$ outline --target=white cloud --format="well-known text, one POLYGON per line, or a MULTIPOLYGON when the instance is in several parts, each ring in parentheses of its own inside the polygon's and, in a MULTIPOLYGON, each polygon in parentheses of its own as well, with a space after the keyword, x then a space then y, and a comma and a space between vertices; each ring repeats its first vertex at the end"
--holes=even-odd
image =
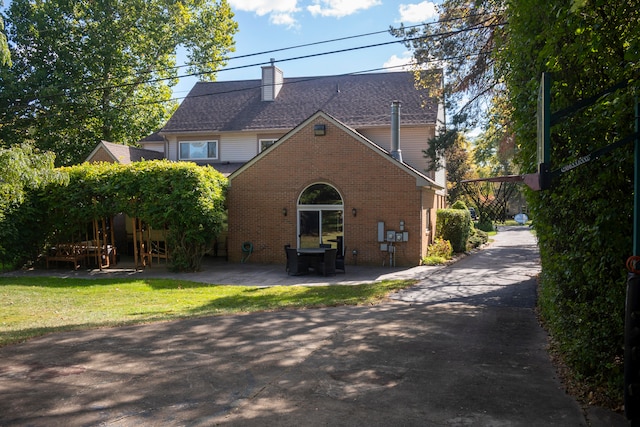
POLYGON ((411 67, 410 65, 413 61, 413 57, 411 51, 405 51, 400 58, 396 55, 392 55, 383 65, 384 68, 391 68, 387 71, 410 71, 411 67))
POLYGON ((229 3, 233 9, 249 12, 253 12, 260 16, 263 16, 267 14, 278 13, 292 13, 298 11, 297 0, 230 0, 229 3))
POLYGON ((300 26, 297 21, 291 13, 272 13, 270 16, 270 22, 276 25, 282 25, 286 26, 290 28, 296 28, 300 26))
POLYGON ((372 7, 383 4, 380 0, 314 0, 314 4, 307 7, 307 9, 313 16, 334 17, 339 18, 356 13, 362 10, 366 10, 372 7))
POLYGON ((399 6, 400 22, 407 23, 419 23, 428 21, 438 16, 435 3, 428 1, 424 1, 417 4, 402 4, 399 6))
POLYGON ((228 0, 233 10, 252 12, 260 16, 269 15, 269 21, 274 24, 279 25, 285 25, 289 27, 297 27, 297 22, 294 15, 301 10, 297 5, 298 0, 228 0))

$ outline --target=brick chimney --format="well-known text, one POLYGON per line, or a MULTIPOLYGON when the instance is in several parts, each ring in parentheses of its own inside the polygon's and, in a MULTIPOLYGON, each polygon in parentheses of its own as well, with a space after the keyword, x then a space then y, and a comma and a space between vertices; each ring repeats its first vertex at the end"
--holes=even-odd
POLYGON ((270 65, 262 67, 262 101, 274 101, 277 97, 282 87, 283 81, 283 74, 281 70, 275 66, 275 59, 271 58, 270 65))

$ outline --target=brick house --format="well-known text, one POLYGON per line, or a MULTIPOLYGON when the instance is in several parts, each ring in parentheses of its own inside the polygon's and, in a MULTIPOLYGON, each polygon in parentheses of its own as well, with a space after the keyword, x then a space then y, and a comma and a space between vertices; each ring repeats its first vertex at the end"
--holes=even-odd
POLYGON ((391 154, 336 119, 323 112, 317 112, 274 144, 230 175, 230 188, 228 197, 229 219, 229 257, 231 261, 240 261, 242 244, 249 241, 253 248, 251 261, 263 263, 284 263, 285 257, 283 247, 288 244, 294 247, 316 247, 322 243, 328 243, 344 252, 347 264, 393 265, 404 266, 417 265, 427 249, 435 223, 435 210, 443 206, 442 187, 423 173, 391 156, 391 154), (393 231, 392 237, 387 238, 388 231, 393 231))
POLYGON ((284 245, 303 246, 329 242, 347 253, 347 263, 417 265, 432 240, 436 209, 445 207, 445 171, 425 172, 427 164, 423 151, 444 119, 443 106, 426 91, 416 89, 412 73, 405 72, 313 77, 285 78, 281 70, 273 64, 262 68, 262 79, 197 83, 162 129, 139 142, 144 150, 159 152, 164 158, 212 166, 229 178, 227 255, 230 261, 241 261, 243 243, 250 242, 253 248, 250 262, 285 263, 284 245), (304 203, 314 191, 334 194, 328 202, 334 207, 315 206, 319 201, 304 203), (397 241, 387 242, 386 231, 398 231, 397 241), (396 106, 396 130, 392 133, 392 104, 396 106), (325 125, 325 135, 316 137, 315 125, 325 125))

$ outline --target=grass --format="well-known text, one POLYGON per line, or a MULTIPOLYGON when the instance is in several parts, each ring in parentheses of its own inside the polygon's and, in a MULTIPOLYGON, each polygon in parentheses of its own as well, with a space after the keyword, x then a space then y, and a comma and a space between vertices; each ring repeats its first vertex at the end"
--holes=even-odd
POLYGON ((161 279, 138 280, 130 279, 68 279, 44 277, 14 278, 0 278, 0 346, 16 343, 38 336, 54 332, 136 324, 192 317, 289 309, 299 309, 343 305, 373 304, 382 301, 390 292, 410 286, 416 282, 412 280, 397 280, 349 286, 279 286, 263 288, 259 287, 213 285, 179 280, 161 279))

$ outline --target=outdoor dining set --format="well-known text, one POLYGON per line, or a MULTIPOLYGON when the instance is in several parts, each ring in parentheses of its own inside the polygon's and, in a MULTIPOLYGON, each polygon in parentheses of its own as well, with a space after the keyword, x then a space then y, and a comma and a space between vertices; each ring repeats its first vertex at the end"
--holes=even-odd
POLYGON ((344 256, 338 253, 338 249, 330 247, 330 245, 322 245, 316 248, 293 248, 289 245, 284 246, 287 258, 287 265, 286 270, 289 275, 303 275, 312 272, 326 276, 336 274, 336 269, 346 273, 344 256))

